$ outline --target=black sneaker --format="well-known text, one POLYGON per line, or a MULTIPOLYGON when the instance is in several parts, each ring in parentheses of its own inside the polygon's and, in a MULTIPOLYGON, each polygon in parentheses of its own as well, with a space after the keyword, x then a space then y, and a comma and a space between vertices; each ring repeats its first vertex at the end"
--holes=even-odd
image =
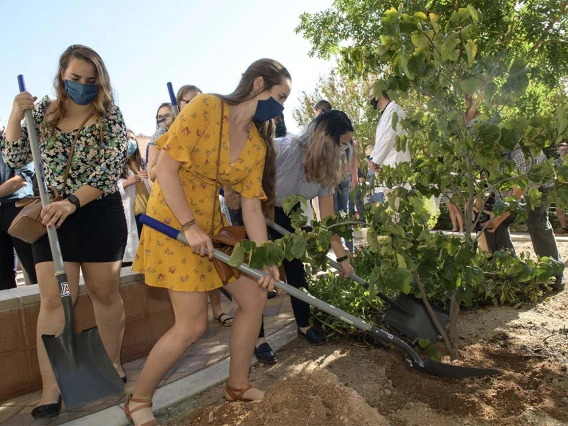
POLYGON ((310 327, 307 331, 308 332, 304 333, 298 328, 298 335, 301 337, 306 339, 310 343, 314 345, 320 345, 325 343, 326 342, 326 338, 314 328, 310 327))
POLYGON ((560 292, 564 290, 565 288, 565 284, 563 278, 563 276, 556 276, 556 279, 554 283, 550 285, 550 286, 554 292, 560 292))

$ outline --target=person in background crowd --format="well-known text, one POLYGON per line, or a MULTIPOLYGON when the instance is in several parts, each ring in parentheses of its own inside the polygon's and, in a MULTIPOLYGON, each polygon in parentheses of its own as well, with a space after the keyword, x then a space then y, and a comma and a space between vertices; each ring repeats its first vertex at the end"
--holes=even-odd
MULTIPOLYGON (((369 169, 377 174, 383 165, 387 165, 393 167, 402 162, 410 162, 411 160, 409 149, 406 147, 405 151, 397 151, 396 146, 396 137, 405 133, 401 125, 400 121, 405 118, 405 114, 400 106, 391 100, 387 92, 383 91, 380 96, 376 96, 371 88, 370 97, 370 102, 374 109, 380 109, 382 114, 377 127, 374 147, 369 157, 369 169), (392 119, 395 112, 398 116, 399 120, 395 129, 392 127, 392 119)), ((389 194, 394 188, 390 189, 386 188, 383 191, 387 199, 389 194)))
POLYGON ((349 212, 351 216, 356 215, 356 220, 365 220, 364 213, 364 205, 361 185, 363 185, 366 181, 365 177, 360 168, 357 168, 357 175, 358 181, 351 193, 354 194, 354 202, 350 202, 349 207, 349 212), (357 210, 355 213, 355 206, 357 210))
MULTIPOLYGON (((298 137, 285 137, 277 139, 276 182, 275 222, 290 231, 294 232, 290 219, 284 212, 282 205, 283 200, 293 195, 300 195, 309 200, 318 197, 319 208, 322 218, 335 215, 332 190, 344 178, 346 159, 345 150, 352 137, 353 127, 347 115, 340 111, 332 110, 316 117, 298 137)), ((310 305, 292 297, 292 305, 298 329, 298 335, 317 345, 325 342, 325 337, 310 325, 310 305)), ((308 288, 304 266, 300 258, 290 261, 284 260, 283 265, 288 283, 297 288, 308 288)), ((349 257, 349 251, 344 248, 338 235, 333 234, 331 246, 346 275, 353 271, 349 257)), ((281 234, 269 229, 269 238, 273 240, 281 238, 281 234)))
MULTIPOLYGON (((563 209, 557 206, 555 209, 557 217, 561 227, 556 233, 560 235, 568 234, 568 220, 565 213, 563 209)), ((564 158, 568 152, 568 142, 564 141, 558 144, 558 151, 559 157, 556 161, 557 165, 563 164, 564 158)))
POLYGON ((134 132, 128 129, 127 134, 128 139, 127 160, 118 182, 118 186, 121 196, 127 224, 128 234, 127 244, 123 261, 123 266, 128 266, 133 262, 139 242, 139 238, 142 228, 142 224, 140 221, 140 215, 145 214, 150 191, 150 187, 148 183, 148 174, 144 163, 142 159, 137 141, 134 132))
MULTIPOLYGON (((120 350, 124 333, 125 313, 119 290, 120 270, 127 240, 127 226, 117 183, 126 160, 127 142, 126 130, 121 112, 114 102, 109 76, 101 57, 91 48, 80 45, 72 45, 61 55, 54 86, 57 99, 53 101, 46 96, 34 106, 35 97, 27 92, 20 93, 15 98, 5 137, 4 156, 9 167, 19 168, 33 160, 26 126, 21 125, 26 110, 34 110, 34 118, 38 133, 46 182, 61 193, 63 200, 51 203, 42 210, 41 217, 45 226, 56 228, 73 301, 78 298, 80 270, 93 305, 97 325, 106 350, 120 376, 126 378, 120 362, 120 350), (77 140, 64 193, 64 178, 71 146, 77 140)), ((45 235, 32 245, 40 293, 40 306, 37 329, 37 351, 42 383, 42 395, 31 415, 36 418, 57 416, 61 408, 61 396, 41 336, 60 334, 65 321, 48 236, 45 235)))
POLYGON ((457 205, 453 203, 451 199, 453 195, 452 193, 445 193, 444 197, 446 201, 446 204, 452 225, 452 229, 451 232, 458 232, 463 233, 464 231, 463 217, 460 209, 457 205))
MULTIPOLYGON (((378 186, 374 188, 373 187, 373 191, 370 196, 370 200, 373 205, 377 203, 384 203, 385 200, 382 186, 378 186)), ((367 172, 367 183, 371 186, 374 182, 374 177, 378 174, 372 170, 368 165, 367 172)), ((365 152, 367 160, 370 160, 370 156, 373 150, 374 146, 367 146, 365 152)))
MULTIPOLYGON (((538 188, 541 193, 541 205, 532 209, 527 204, 528 218, 526 222, 535 253, 540 257, 551 257, 558 261, 562 261, 560 257, 553 230, 548 218, 549 194, 554 186, 554 180, 551 181, 538 188)), ((510 226, 517 218, 509 212, 505 212, 499 216, 494 217, 488 225, 484 233, 488 248, 492 252, 502 249, 514 250, 509 231, 510 226)), ((529 173, 532 164, 540 164, 546 160, 545 154, 541 152, 538 157, 527 159, 520 146, 518 144, 514 149, 503 154, 503 159, 514 161, 520 174, 525 175, 529 173)), ((510 192, 495 191, 495 201, 501 201, 510 194, 520 199, 526 192, 516 185, 510 192)), ((555 276, 556 280, 551 286, 554 291, 562 291, 565 287, 562 274, 555 276)), ((535 183, 529 182, 529 188, 536 188, 535 183)))
MULTIPOLYGON (((8 231, 14 219, 22 209, 16 204, 24 198, 33 196, 32 181, 34 173, 33 163, 26 164, 16 169, 11 168, 5 163, 1 150, 0 153, 0 290, 16 288, 16 277, 14 249, 24 269, 28 275, 31 284, 37 283, 37 279, 34 264, 31 244, 9 235, 8 231)), ((0 123, 0 150, 4 144, 4 128, 0 123)))
MULTIPOLYGON (((275 196, 274 167, 275 155, 273 141, 274 128, 272 119, 280 115, 291 90, 291 76, 282 65, 272 59, 262 59, 253 63, 244 73, 235 91, 228 96, 200 95, 184 108, 167 133, 156 142, 161 150, 157 166, 158 178, 148 203, 148 215, 183 231, 190 246, 185 246, 145 225, 133 270, 144 273, 147 285, 168 289, 175 315, 175 324, 154 346, 139 377, 136 388, 124 406, 125 415, 137 426, 156 423, 150 407, 154 392, 165 375, 188 349, 206 331, 207 313, 206 291, 221 287, 222 283, 212 263, 213 245, 209 234, 216 234, 224 224, 218 202, 219 186, 230 185, 241 195, 245 228, 249 239, 259 244, 268 240, 264 218, 272 210, 275 196), (219 158, 218 162, 210 153, 216 151, 219 158)), ((268 275, 256 282, 244 275, 224 285, 238 304, 231 332, 229 378, 224 397, 229 401, 258 400, 264 398, 264 391, 252 387, 248 379, 250 360, 260 328, 262 315, 266 302, 266 289, 272 289, 279 276, 277 267, 273 265, 263 269, 268 275)))
POLYGON ((157 110, 156 119, 156 130, 146 148, 146 161, 149 181, 150 185, 154 183, 156 178, 156 166, 158 155, 158 150, 156 147, 156 140, 167 132, 168 128, 167 124, 173 122, 171 121, 172 115, 172 107, 171 103, 162 103, 157 110))

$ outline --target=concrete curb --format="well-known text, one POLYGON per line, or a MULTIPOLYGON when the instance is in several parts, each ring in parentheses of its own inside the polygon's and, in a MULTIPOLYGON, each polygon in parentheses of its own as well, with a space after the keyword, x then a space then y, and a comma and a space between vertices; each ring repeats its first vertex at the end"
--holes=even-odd
MULTIPOLYGON (((209 388, 228 379, 230 357, 207 368, 162 387, 157 390, 153 400, 153 409, 156 413, 166 408, 195 396, 209 388)), ((67 426, 126 426, 128 423, 120 406, 115 406, 63 424, 67 426)), ((296 323, 292 322, 266 339, 275 352, 297 338, 297 328, 296 323)), ((254 365, 259 362, 253 357, 250 365, 254 365)))

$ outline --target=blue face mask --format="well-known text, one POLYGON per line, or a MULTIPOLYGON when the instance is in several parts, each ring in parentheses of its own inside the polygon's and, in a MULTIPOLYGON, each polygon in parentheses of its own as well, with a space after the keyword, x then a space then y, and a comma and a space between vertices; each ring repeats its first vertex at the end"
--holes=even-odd
POLYGON ((94 100, 97 95, 98 91, 98 86, 95 84, 84 84, 69 80, 65 80, 65 89, 70 98, 76 103, 80 105, 85 105, 90 104, 94 100))
POLYGON ((138 147, 138 146, 135 140, 131 139, 128 140, 127 155, 131 156, 132 155, 137 151, 138 147))
POLYGON ((284 107, 272 97, 270 97, 266 100, 259 100, 257 103, 257 108, 255 113, 252 119, 257 122, 264 122, 274 118, 278 117, 283 113, 284 107))

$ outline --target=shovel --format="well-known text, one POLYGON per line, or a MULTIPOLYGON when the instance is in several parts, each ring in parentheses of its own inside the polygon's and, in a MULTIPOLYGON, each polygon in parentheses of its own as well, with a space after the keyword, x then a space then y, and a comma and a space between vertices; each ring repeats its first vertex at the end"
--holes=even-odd
MULTIPOLYGON (((400 331, 413 340, 421 338, 425 338, 434 343, 438 338, 439 333, 426 308, 423 301, 413 296, 402 294, 398 296, 396 300, 378 291, 377 295, 391 306, 391 308, 385 317, 385 322, 395 329, 400 331)), ((444 325, 449 322, 449 313, 445 310, 435 305, 431 305, 440 324, 444 325)), ((269 227, 283 235, 291 234, 291 232, 266 217, 266 222, 269 227)), ((368 289, 370 288, 370 284, 365 280, 354 273, 350 273, 348 277, 368 289)), ((339 271, 343 272, 341 265, 328 257, 329 264, 339 271)))
MULTIPOLYGON (((115 394, 124 392, 124 385, 107 354, 100 337, 97 327, 90 328, 77 334, 74 331, 73 306, 67 277, 60 248, 56 229, 52 227, 47 229, 49 241, 54 263, 56 279, 60 288, 60 293, 64 311, 65 321, 63 332, 59 336, 49 335, 41 336, 63 399, 67 408, 73 408, 115 394)), ((37 135, 32 110, 25 110, 25 116, 42 207, 47 206, 50 202, 43 172, 37 135)), ((18 80, 20 92, 26 91, 24 75, 19 75, 18 80)))
MULTIPOLYGON (((394 345, 405 353, 409 366, 419 371, 437 376, 455 378, 465 378, 493 376, 502 374, 499 370, 457 366, 437 362, 430 359, 422 360, 419 355, 412 347, 402 340, 372 324, 367 323, 337 308, 281 281, 277 281, 274 286, 283 290, 291 296, 303 301, 365 332, 369 333, 377 339, 385 343, 394 345)), ((142 215, 140 219, 142 223, 166 235, 183 243, 188 244, 183 233, 146 215, 142 215)), ((243 263, 237 269, 255 279, 259 279, 267 275, 243 263)), ((228 265, 229 256, 215 249, 214 257, 228 265)))
POLYGON ((172 83, 168 81, 167 86, 169 95, 172 106, 172 112, 175 119, 179 114, 179 105, 178 107, 176 96, 174 92, 172 83))

